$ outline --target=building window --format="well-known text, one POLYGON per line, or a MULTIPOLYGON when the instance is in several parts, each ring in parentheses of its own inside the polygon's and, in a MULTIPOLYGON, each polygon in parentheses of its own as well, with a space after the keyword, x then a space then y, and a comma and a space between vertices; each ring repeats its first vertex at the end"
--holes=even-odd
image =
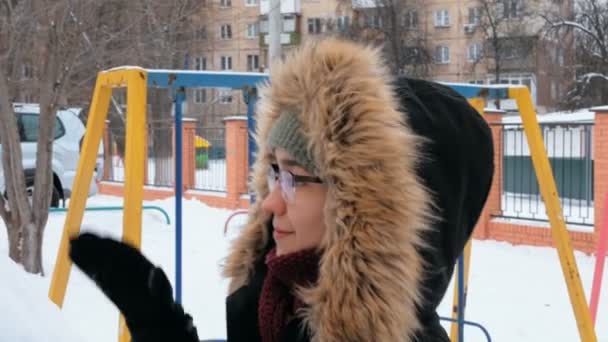
POLYGON ((421 47, 417 46, 406 46, 405 48, 404 46, 405 56, 405 64, 410 65, 416 64, 420 64, 424 63, 423 58, 427 54, 422 51, 421 47))
POLYGON ((245 0, 245 5, 248 6, 256 6, 258 3, 258 1, 256 0, 245 0))
POLYGON ((336 29, 341 32, 343 32, 347 31, 350 26, 350 17, 346 16, 340 16, 336 18, 336 29))
POLYGON ((435 48, 435 62, 438 64, 446 64, 450 63, 450 51, 448 46, 444 45, 440 45, 435 48))
POLYGON ((497 16, 500 18, 518 18, 522 16, 523 12, 523 0, 501 0, 496 4, 497 8, 497 16))
POLYGON ((555 58, 554 63, 559 64, 557 65, 563 66, 564 64, 564 49, 565 48, 557 46, 555 50, 555 58))
POLYGON ((470 25, 477 25, 480 23, 481 19, 481 11, 479 7, 472 7, 468 8, 468 16, 467 23, 470 25))
POLYGON ((231 0, 220 0, 220 7, 231 7, 231 0))
POLYGON ((199 40, 203 40, 207 39, 207 31, 205 26, 203 26, 195 30, 195 39, 199 40))
POLYGON ((416 29, 418 26, 418 14, 416 10, 412 10, 407 12, 403 18, 403 27, 406 29, 416 29))
POLYGON ((434 26, 437 27, 449 27, 450 23, 449 17, 449 13, 447 9, 443 9, 434 12, 434 26))
POLYGON ((499 57, 503 60, 512 60, 518 58, 519 58, 519 52, 516 46, 508 46, 503 45, 500 49, 499 53, 499 57))
POLYGON ((218 91, 219 102, 223 104, 227 104, 232 102, 232 90, 229 88, 220 88, 218 91))
POLYGON ((230 56, 221 56, 220 64, 221 66, 221 70, 232 70, 232 57, 230 56))
POLYGON ((256 23, 250 23, 252 24, 247 24, 246 37, 248 39, 253 39, 257 38, 258 34, 258 24, 256 23))
POLYGON ((482 47, 480 43, 473 43, 468 46, 468 52, 467 57, 468 55, 468 61, 473 63, 479 61, 481 58, 481 53, 482 47))
POLYGON ((371 15, 367 17, 367 25, 372 28, 377 29, 378 29, 382 28, 383 24, 382 19, 379 15, 371 15))
POLYGON ((232 38, 231 24, 225 24, 220 26, 220 38, 224 40, 227 40, 232 38))
MULTIPOLYGON (((535 82, 534 75, 530 74, 501 74, 499 82, 501 84, 526 85, 529 89, 533 100, 533 102, 536 102, 536 86, 535 82)), ((489 74, 488 73, 487 78, 489 84, 496 84, 495 75, 489 74)))
POLYGON ((258 71, 259 69, 259 56, 257 55, 247 55, 247 71, 258 71))
POLYGON ((551 81, 550 87, 550 91, 551 99, 554 100, 559 100, 561 97, 561 95, 559 83, 555 81, 551 81))
POLYGON ((321 19, 319 18, 309 18, 307 22, 308 24, 308 33, 311 34, 319 34, 322 32, 321 23, 321 19))
POLYGON ((193 95, 194 103, 198 104, 205 103, 207 100, 207 94, 206 89, 193 89, 193 95))
POLYGON ((207 61, 206 57, 196 57, 194 58, 194 62, 193 64, 194 70, 207 70, 207 61))
POLYGON ((268 18, 262 18, 264 19, 260 19, 259 25, 259 29, 261 33, 268 33, 269 28, 268 28, 269 23, 268 18))
POLYGON ((23 63, 22 66, 22 79, 31 79, 33 76, 33 69, 30 63, 23 63))
POLYGON ((22 96, 22 102, 27 103, 32 103, 36 102, 35 99, 35 97, 30 93, 23 93, 22 96))
POLYGON ((288 32, 288 33, 297 31, 296 30, 296 20, 295 16, 291 15, 284 15, 282 19, 282 28, 283 32, 288 32))

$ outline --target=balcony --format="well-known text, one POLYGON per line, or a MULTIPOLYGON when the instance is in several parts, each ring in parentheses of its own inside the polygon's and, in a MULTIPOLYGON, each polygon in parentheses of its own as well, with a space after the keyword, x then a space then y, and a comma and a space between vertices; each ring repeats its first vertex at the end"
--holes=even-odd
MULTIPOLYGON (((282 45, 296 45, 300 44, 301 40, 301 34, 298 32, 290 32, 288 33, 281 33, 281 38, 280 36, 281 44, 282 45)), ((261 33, 260 36, 260 47, 268 47, 269 43, 269 34, 265 33, 261 33)))
MULTIPOLYGON (((283 14, 290 14, 294 13, 297 14, 301 14, 301 0, 280 0, 280 12, 283 14)), ((268 15, 270 8, 270 0, 260 0, 260 15, 268 15)))

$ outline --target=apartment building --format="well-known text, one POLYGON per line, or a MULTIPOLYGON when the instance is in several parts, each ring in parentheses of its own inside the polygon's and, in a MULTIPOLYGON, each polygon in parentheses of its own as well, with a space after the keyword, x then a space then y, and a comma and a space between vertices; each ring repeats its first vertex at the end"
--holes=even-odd
MULTIPOLYGON (((538 0, 534 1, 512 0, 489 1, 485 0, 426 0, 425 5, 424 26, 427 31, 428 42, 434 58, 432 77, 438 80, 475 83, 524 85, 529 88, 534 102, 540 112, 552 109, 557 105, 573 75, 572 70, 567 67, 569 41, 554 42, 543 36, 542 29, 545 21, 537 14, 546 10, 548 5, 554 11, 564 14, 571 10, 571 1, 538 0), (497 26, 497 35, 493 36, 489 27, 484 26, 481 18, 490 15, 497 26), (494 6, 489 14, 482 9, 484 1, 494 6), (498 81, 496 75, 496 63, 500 65, 498 81), (493 50, 492 43, 500 44, 500 48, 493 50)), ((515 104, 508 104, 506 109, 513 109, 515 104)))
MULTIPOLYGON (((197 31, 195 35, 199 39, 193 43, 187 57, 189 64, 189 69, 198 70, 229 71, 248 71, 257 72, 262 70, 260 59, 259 26, 259 0, 215 0, 209 2, 201 9, 200 13, 193 21, 197 31)), ((200 122, 209 127, 221 127, 223 117, 230 115, 241 115, 246 113, 246 105, 243 100, 242 92, 225 89, 191 89, 188 95, 187 107, 185 111, 188 116, 198 118, 200 122)))
MULTIPOLYGON (((572 10, 572 1, 542 0, 421 0, 408 2, 414 6, 403 13, 402 23, 410 30, 416 30, 425 41, 427 51, 431 54, 430 79, 455 82, 519 84, 528 86, 540 111, 552 109, 562 97, 568 83, 572 78, 572 70, 567 67, 569 41, 554 42, 539 38, 544 21, 536 14, 547 8, 565 15, 572 10), (498 35, 499 39, 511 40, 512 48, 502 48, 499 58, 493 58, 487 45, 491 43, 482 22, 482 6, 484 2, 493 6, 492 14, 500 25, 498 35), (500 68, 498 80, 495 75, 495 67, 498 59, 500 68)), ((284 53, 304 41, 348 30, 354 23, 380 28, 384 25, 382 16, 375 14, 376 7, 382 1, 366 0, 345 1, 341 0, 282 0, 281 4, 282 24, 281 42, 284 53)), ((269 0, 259 0, 259 60, 261 70, 267 66, 269 0)), ((233 8, 240 7, 245 0, 233 1, 233 8)), ((243 67, 237 70, 247 70, 243 67)))
MULTIPOLYGON (((494 59, 487 55, 488 36, 481 24, 481 7, 484 1, 492 3, 503 18, 501 30, 529 45, 524 54, 515 47, 502 52, 498 83, 528 85, 540 111, 551 109, 562 98, 573 75, 571 64, 571 42, 567 40, 538 39, 543 22, 538 16, 528 15, 545 7, 565 15, 572 12, 573 0, 407 0, 408 9, 402 13, 400 23, 423 39, 425 49, 432 57, 428 77, 435 80, 478 83, 496 83, 494 59)), ((190 22, 192 34, 188 37, 184 54, 184 67, 192 70, 265 71, 267 67, 269 0, 207 0, 190 22)), ((282 29, 281 38, 282 50, 286 52, 305 41, 331 34, 347 33, 351 27, 365 25, 373 29, 387 25, 386 19, 376 13, 378 0, 281 0, 282 29)), ((186 115, 197 118, 207 126, 222 126, 221 119, 228 115, 245 114, 246 108, 241 92, 222 89, 191 89, 185 109, 186 115)), ((31 62, 25 59, 18 78, 31 78, 34 71, 31 62)), ((21 101, 35 101, 32 91, 19 91, 21 101)), ((83 98, 91 96, 88 91, 83 98)))

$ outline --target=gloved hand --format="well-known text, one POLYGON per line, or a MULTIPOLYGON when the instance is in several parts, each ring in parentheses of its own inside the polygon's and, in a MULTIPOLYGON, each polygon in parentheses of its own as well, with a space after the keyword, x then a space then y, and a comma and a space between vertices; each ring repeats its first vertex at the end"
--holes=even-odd
POLYGON ((182 342, 199 341, 196 328, 193 324, 192 317, 184 312, 182 307, 173 300, 171 285, 162 269, 155 266, 135 248, 127 244, 108 238, 102 238, 90 233, 84 233, 71 240, 70 258, 88 277, 92 279, 103 292, 118 308, 125 318, 133 342, 150 342, 171 341, 182 342))

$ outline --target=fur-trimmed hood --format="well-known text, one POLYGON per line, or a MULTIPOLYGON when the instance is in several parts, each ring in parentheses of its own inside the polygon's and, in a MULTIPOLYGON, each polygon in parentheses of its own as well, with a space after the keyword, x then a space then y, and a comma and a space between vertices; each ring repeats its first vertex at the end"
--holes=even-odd
POLYGON ((261 203, 268 194, 267 172, 270 161, 266 145, 268 133, 277 117, 286 110, 298 113, 301 127, 311 143, 310 150, 321 176, 328 188, 324 216, 327 229, 321 245, 322 254, 317 285, 307 289, 300 289, 297 294, 307 307, 301 315, 314 341, 409 341, 420 327, 416 312, 421 300, 422 259, 420 253, 429 205, 429 196, 415 173, 420 139, 407 128, 390 84, 391 80, 383 66, 378 50, 333 38, 305 44, 287 57, 285 61, 273 66, 269 83, 262 89, 257 111, 257 131, 256 140, 259 152, 254 167, 251 185, 257 200, 250 210, 249 221, 232 247, 224 268, 224 275, 230 279, 230 293, 247 284, 253 275, 255 262, 262 256, 271 237, 267 228, 271 217, 261 209, 261 203))

